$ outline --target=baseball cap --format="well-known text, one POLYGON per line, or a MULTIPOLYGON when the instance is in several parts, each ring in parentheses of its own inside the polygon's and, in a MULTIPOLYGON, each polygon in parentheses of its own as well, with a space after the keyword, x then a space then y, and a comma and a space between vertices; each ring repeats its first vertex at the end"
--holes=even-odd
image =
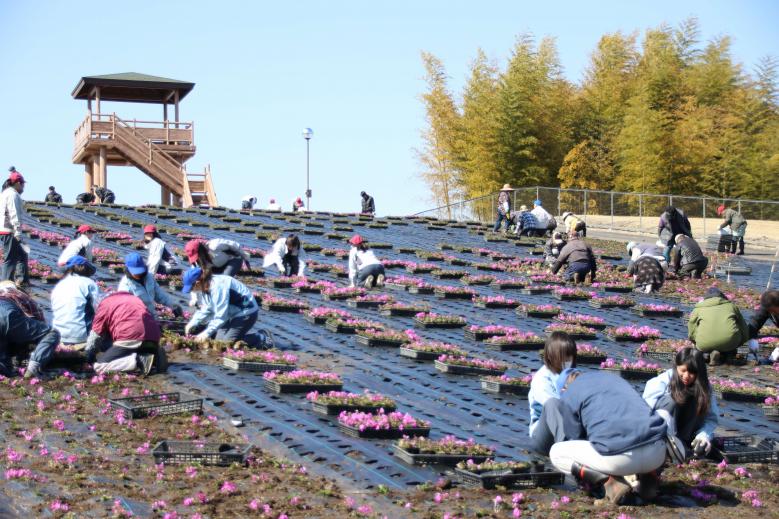
POLYGON ((14 170, 14 171, 10 173, 9 178, 11 182, 11 183, 15 183, 19 182, 24 183, 26 182, 22 174, 14 170))
POLYGON ((555 387, 558 395, 561 395, 566 382, 569 376, 574 372, 579 373, 579 370, 575 368, 565 368, 560 374, 557 378, 555 382, 555 387))
POLYGON ((86 224, 83 224, 78 227, 77 232, 81 234, 83 234, 89 232, 94 232, 94 229, 90 226, 86 224))
POLYGON ((65 265, 66 268, 70 268, 76 266, 83 265, 87 265, 91 266, 88 260, 82 256, 77 255, 68 259, 65 265))
POLYGON ((195 263, 198 259, 198 245, 203 242, 200 240, 189 240, 185 245, 184 249, 190 263, 195 263))
POLYGON ((202 275, 202 269, 198 267, 193 267, 188 270, 183 274, 182 281, 183 281, 182 292, 186 294, 191 291, 195 283, 199 280, 202 275))
POLYGON ((354 245, 358 245, 364 242, 364 240, 359 234, 355 234, 349 241, 350 244, 354 245))
POLYGON ((535 206, 542 206, 542 201, 539 199, 537 199, 533 202, 535 206))
POLYGON ((157 231, 157 229, 155 225, 149 224, 151 225, 146 225, 143 230, 144 234, 149 233, 156 233, 157 231))
POLYGON ((125 256, 125 265, 127 269, 131 274, 135 275, 139 275, 147 273, 147 268, 140 254, 136 253, 131 253, 125 256))

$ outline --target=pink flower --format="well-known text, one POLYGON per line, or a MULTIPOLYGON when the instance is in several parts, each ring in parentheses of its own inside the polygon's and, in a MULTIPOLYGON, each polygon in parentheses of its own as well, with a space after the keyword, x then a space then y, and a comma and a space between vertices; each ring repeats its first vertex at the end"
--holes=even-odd
POLYGON ((256 499, 252 499, 248 505, 251 510, 255 511, 259 510, 260 506, 260 504, 256 499))
POLYGON ((198 472, 196 467, 192 466, 187 466, 185 470, 185 473, 188 477, 193 478, 197 476, 198 472))
POLYGON ((69 509, 69 505, 64 502, 58 499, 54 499, 49 506, 50 510, 56 512, 67 512, 69 509))
POLYGON ((65 429, 65 425, 63 421, 61 420, 54 420, 52 423, 52 424, 58 431, 62 431, 65 429))
POLYGON ((167 508, 167 503, 163 500, 157 500, 152 503, 152 509, 155 510, 161 510, 165 508, 167 508))
POLYGON ((222 485, 220 489, 220 492, 224 494, 232 494, 236 492, 237 488, 235 484, 229 481, 225 481, 222 485))
POLYGON ((562 504, 568 504, 571 502, 571 498, 567 496, 562 496, 560 500, 562 504))
POLYGON ((190 506, 194 504, 194 498, 190 497, 188 497, 183 500, 183 505, 186 506, 190 506))
POLYGON ((520 508, 516 507, 514 507, 512 513, 512 517, 517 518, 521 517, 522 516, 522 512, 520 508))

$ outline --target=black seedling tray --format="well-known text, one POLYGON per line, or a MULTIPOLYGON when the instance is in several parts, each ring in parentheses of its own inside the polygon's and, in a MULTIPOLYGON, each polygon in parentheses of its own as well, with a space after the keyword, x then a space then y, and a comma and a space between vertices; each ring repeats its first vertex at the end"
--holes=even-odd
POLYGON ((226 368, 236 370, 261 372, 272 371, 291 371, 297 368, 295 365, 287 364, 276 364, 252 361, 243 361, 225 357, 221 359, 223 364, 226 368))
POLYGON ((313 391, 317 391, 321 393, 332 391, 340 391, 342 388, 342 384, 323 384, 319 385, 313 384, 305 384, 283 383, 273 380, 266 380, 264 381, 266 389, 279 394, 285 393, 307 393, 313 391))
POLYGON ((312 402, 312 409, 315 413, 327 416, 338 416, 342 411, 352 412, 359 411, 367 413, 376 413, 383 408, 385 412, 389 413, 394 411, 396 407, 393 405, 383 406, 363 406, 343 404, 325 404, 316 402, 312 402))
POLYGON ((481 379, 480 381, 482 390, 492 393, 503 394, 510 394, 523 396, 528 394, 530 387, 529 385, 520 385, 500 382, 491 380, 481 379))
POLYGON ((185 399, 180 393, 176 392, 110 399, 109 400, 112 406, 122 409, 128 414, 130 418, 134 419, 152 416, 167 415, 186 413, 201 413, 202 409, 203 399, 189 397, 185 399))
POLYGON ((166 440, 158 443, 154 448, 152 452, 156 463, 175 464, 190 464, 199 463, 203 465, 209 465, 228 466, 234 463, 246 464, 252 446, 247 444, 208 443, 193 441, 170 441, 166 440))
POLYGON ((474 463, 481 463, 487 460, 489 456, 459 455, 455 455, 428 453, 413 453, 400 448, 396 443, 393 447, 394 455, 410 465, 415 465, 436 464, 440 465, 453 466, 462 461, 473 460, 474 463))
POLYGON ((455 468, 452 474, 453 478, 457 480, 465 486, 478 487, 489 490, 494 489, 499 486, 511 489, 520 488, 550 487, 564 484, 565 476, 563 473, 554 471, 532 472, 513 474, 508 471, 477 474, 463 469, 455 468))
POLYGON ((473 366, 465 366, 445 363, 435 359, 435 368, 444 373, 462 375, 502 375, 504 371, 477 367, 473 366))
POLYGON ((430 428, 407 428, 402 430, 398 429, 365 429, 361 431, 355 427, 350 427, 339 423, 339 430, 345 434, 352 437, 359 438, 392 439, 398 439, 407 436, 411 437, 416 436, 429 436, 430 428))
POLYGON ((779 441, 774 439, 770 439, 759 436, 747 435, 742 436, 722 437, 715 437, 713 442, 715 459, 723 459, 730 464, 739 463, 779 463, 779 441))

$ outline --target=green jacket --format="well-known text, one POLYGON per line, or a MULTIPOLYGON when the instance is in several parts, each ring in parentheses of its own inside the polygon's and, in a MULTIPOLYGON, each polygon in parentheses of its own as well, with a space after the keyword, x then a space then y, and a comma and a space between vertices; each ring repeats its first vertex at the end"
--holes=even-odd
POLYGON ((697 349, 706 352, 717 350, 721 352, 733 351, 749 339, 748 327, 746 322, 737 306, 724 297, 717 296, 707 298, 697 304, 691 314, 688 326, 688 338, 696 344, 697 349))

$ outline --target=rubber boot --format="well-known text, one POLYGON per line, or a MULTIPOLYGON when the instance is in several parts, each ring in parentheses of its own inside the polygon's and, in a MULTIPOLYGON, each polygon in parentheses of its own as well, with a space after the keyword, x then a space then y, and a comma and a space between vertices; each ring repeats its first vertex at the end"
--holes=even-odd
POLYGON ((659 485, 659 477, 656 471, 638 475, 638 483, 637 494, 645 501, 651 501, 657 496, 659 485))
POLYGON ((598 487, 604 484, 609 479, 608 475, 594 470, 577 462, 573 462, 571 469, 572 474, 578 482, 587 484, 591 487, 598 487))

